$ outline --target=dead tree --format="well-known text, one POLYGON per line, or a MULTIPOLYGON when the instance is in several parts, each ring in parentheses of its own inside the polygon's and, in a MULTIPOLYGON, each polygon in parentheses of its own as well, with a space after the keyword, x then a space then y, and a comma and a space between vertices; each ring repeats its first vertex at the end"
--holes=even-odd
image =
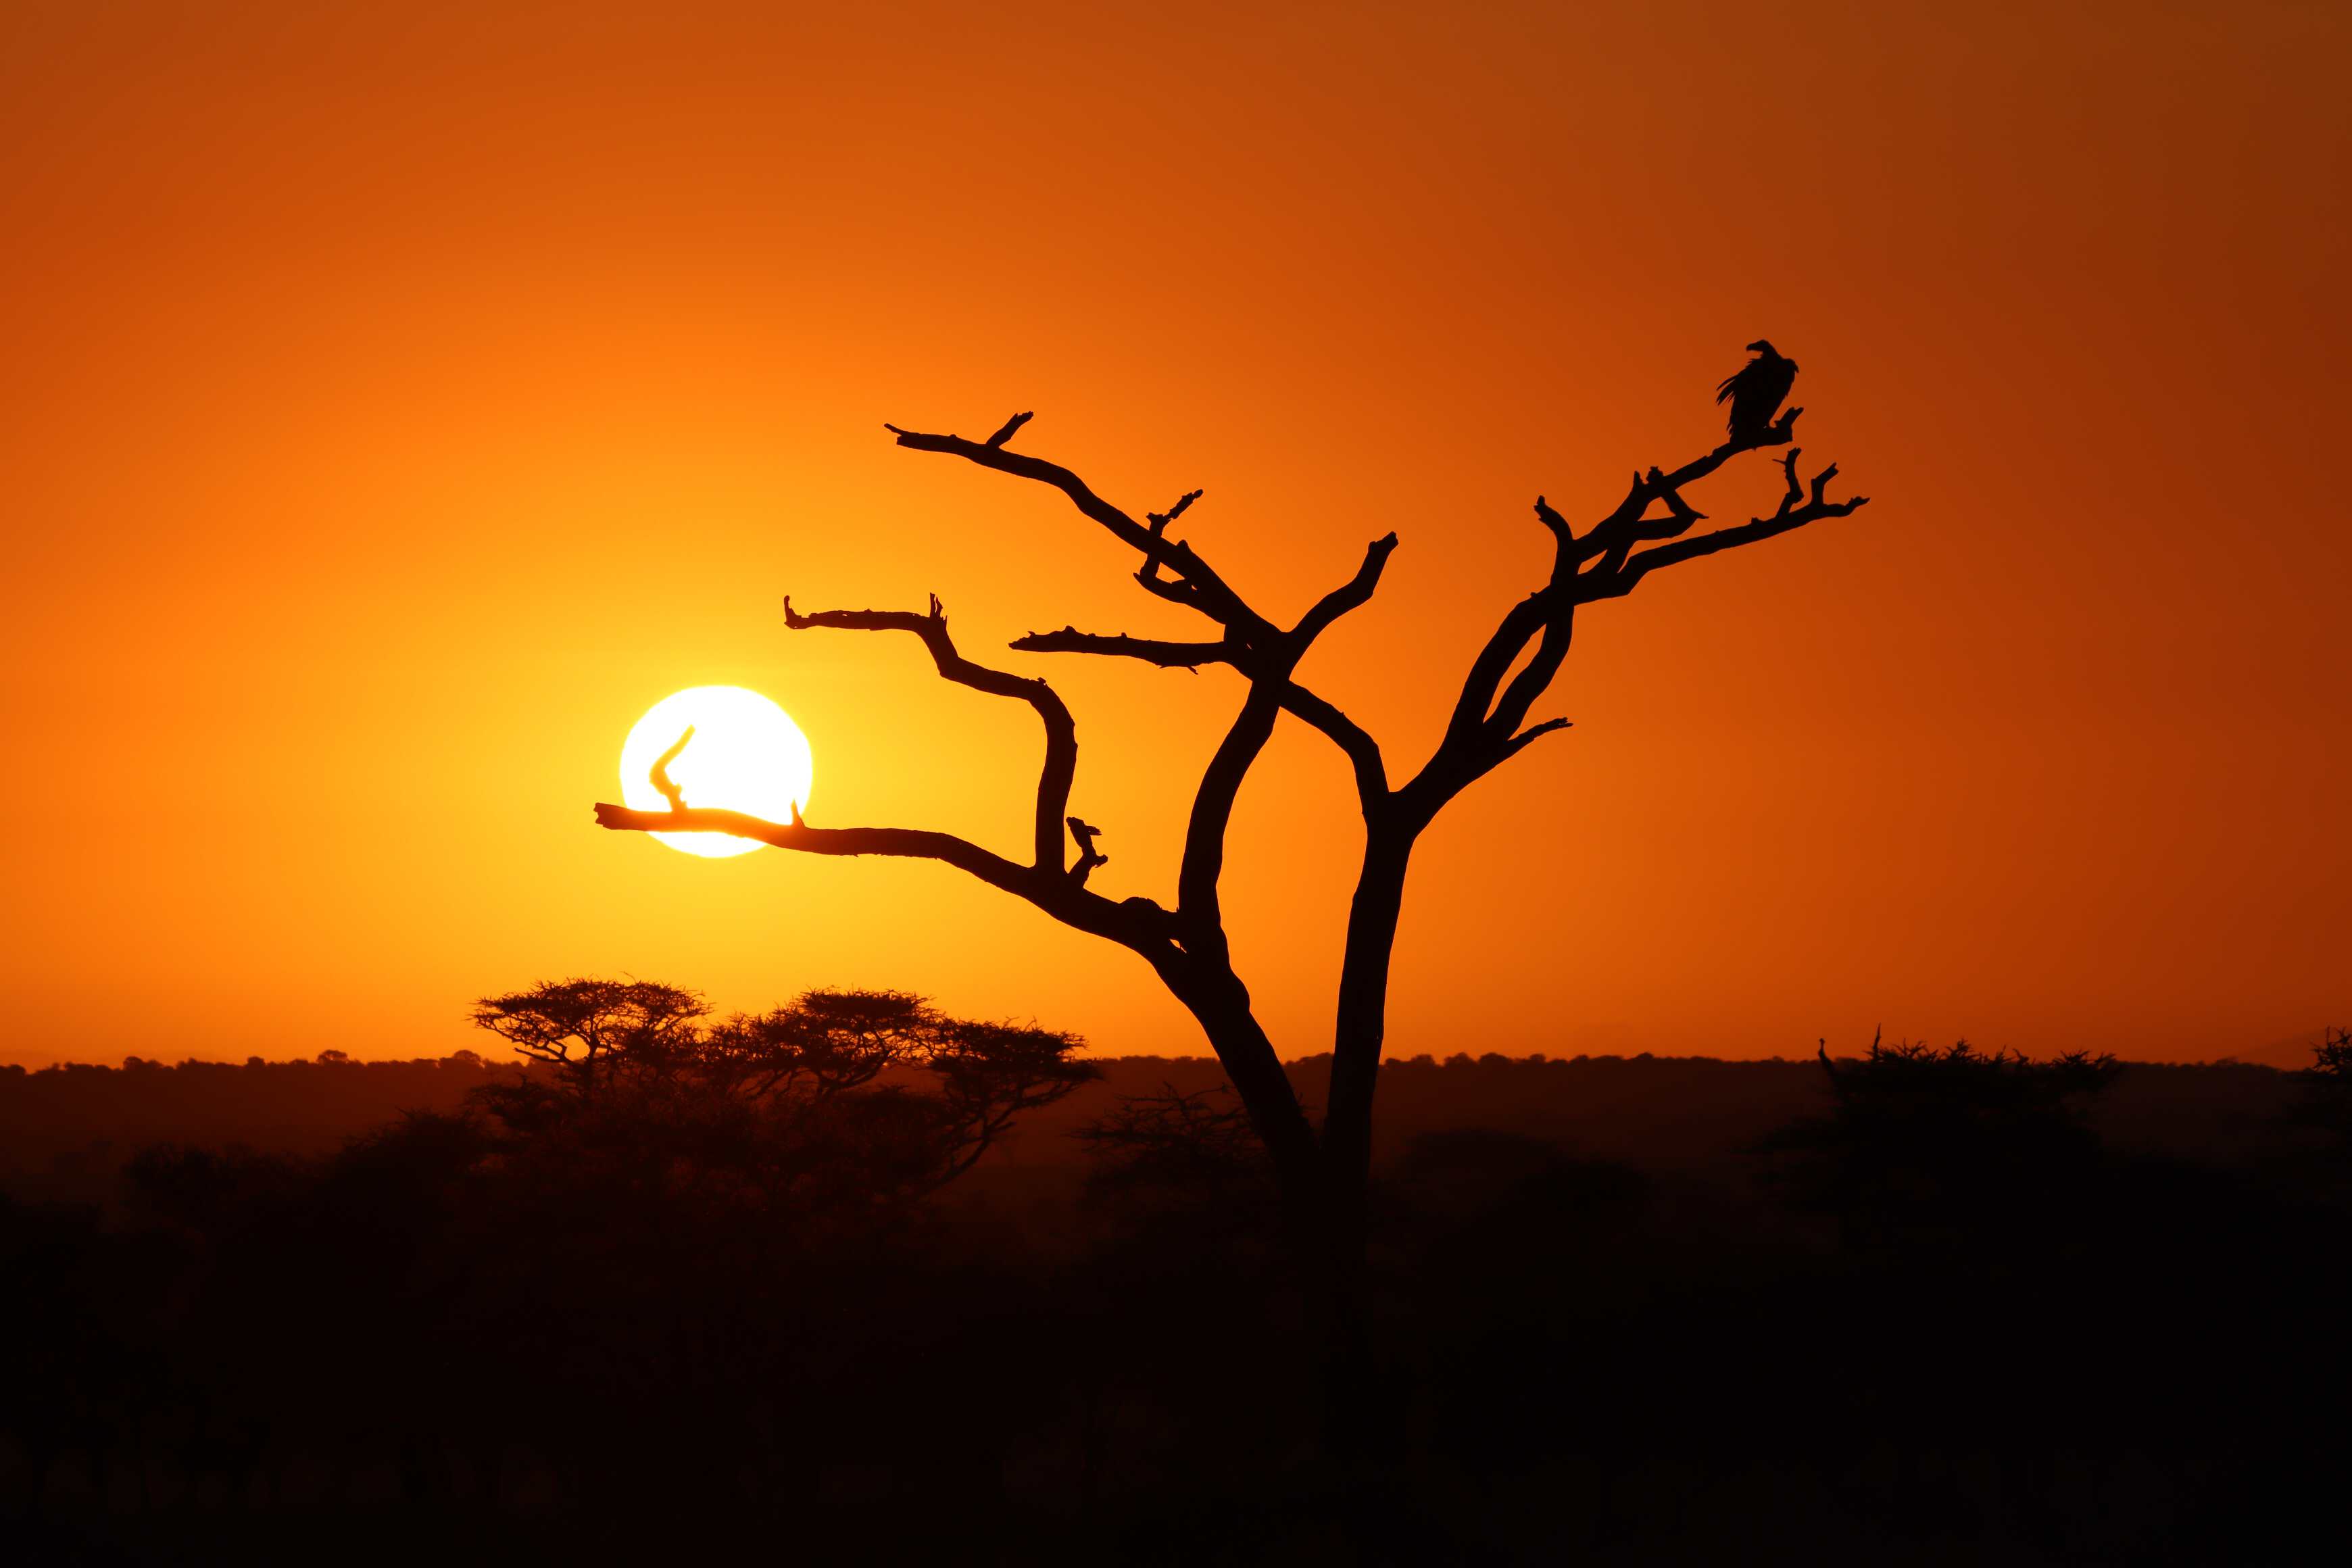
POLYGON ((598 824, 616 831, 723 831, 795 851, 838 856, 878 855, 939 860, 1024 900, 1059 921, 1117 943, 1140 955, 1202 1026, 1276 1164, 1294 1232, 1345 1277, 1360 1257, 1362 1214, 1391 961, 1409 861, 1421 833, 1465 788, 1569 721, 1528 717, 1567 657, 1579 607, 1627 595, 1654 572, 1855 511, 1867 499, 1828 500, 1835 465, 1801 479, 1792 407, 1675 469, 1636 472, 1622 500, 1581 534, 1540 496, 1533 510, 1555 544, 1549 578, 1507 611, 1471 665, 1434 754, 1400 784, 1374 737, 1295 676, 1315 639, 1371 596, 1398 540, 1392 532, 1370 542, 1357 571, 1287 626, 1260 613, 1188 542, 1170 537, 1199 490, 1141 520, 1100 497, 1073 470, 1008 447, 1031 415, 1016 414, 985 441, 887 427, 902 447, 948 455, 1060 491, 1082 514, 1137 551, 1143 591, 1201 615, 1215 633, 1189 642, 1066 629, 1021 637, 1014 650, 1132 658, 1168 669, 1228 666, 1247 684, 1239 712, 1207 766, 1192 806, 1172 907, 1142 896, 1116 900, 1088 889, 1097 831, 1068 813, 1077 754, 1073 716, 1047 682, 976 665, 958 652, 936 595, 925 612, 784 609, 788 627, 905 632, 920 640, 945 679, 1030 705, 1045 732, 1031 848, 1025 864, 944 832, 898 827, 820 827, 685 805, 662 813, 597 805, 598 824), (1244 780, 1286 712, 1329 739, 1350 764, 1366 830, 1361 863, 1349 916, 1323 1124, 1312 1127, 1232 963, 1219 896, 1228 825, 1244 780), (1772 515, 1707 531, 1682 491, 1746 451, 1785 446, 1786 492, 1772 515))

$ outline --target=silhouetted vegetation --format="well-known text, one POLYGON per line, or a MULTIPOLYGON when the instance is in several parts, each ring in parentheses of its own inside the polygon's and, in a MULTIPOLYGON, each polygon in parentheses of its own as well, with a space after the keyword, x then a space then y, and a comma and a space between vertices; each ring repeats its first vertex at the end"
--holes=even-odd
POLYGON ((2002 1246, 2044 1225, 2071 1223, 2067 1209, 2099 1161, 2100 1144, 2084 1120, 2085 1103, 2113 1084, 2122 1068, 2112 1057, 2075 1052, 2042 1063, 2014 1053, 1979 1051, 1964 1040, 1942 1048, 1913 1042, 1889 1047, 1874 1038, 1864 1058, 1841 1068, 1821 1054, 1834 1106, 1829 1115, 1800 1121, 1768 1142, 1782 1158, 1779 1173, 1801 1207, 1837 1217, 1848 1244, 1869 1247, 1937 1246, 1979 1250, 2002 1246))
POLYGON ((1266 1166, 1245 1112, 1229 1089, 1222 1085, 1188 1092, 1164 1083, 1159 1092, 1120 1098, 1117 1110, 1076 1130, 1093 1161, 1088 1190, 1098 1194, 1165 1194, 1179 1203, 1226 1208, 1265 1191, 1266 1166))
POLYGON ((2314 1048, 2314 1063, 2302 1074, 2304 1093, 2298 1119, 2324 1131, 2340 1151, 2352 1155, 2352 1029, 2333 1027, 2325 1030, 2321 1043, 2314 1048))
POLYGON ((903 1204, 963 1174, 1024 1112, 1054 1102, 1097 1076, 1097 1068, 1072 1057, 1076 1037, 1032 1026, 948 1018, 909 993, 810 991, 789 1007, 712 1020, 694 994, 651 983, 569 980, 478 1003, 475 1021, 552 1072, 478 1089, 471 1098, 505 1131, 499 1146, 509 1160, 551 1160, 576 1169, 629 1169, 632 1182, 658 1185, 703 1183, 781 1216, 903 1204))
POLYGON ((40 1554, 146 1561, 684 1555, 746 1532, 795 1560, 1098 1562, 2274 1562, 2335 1529, 2352 1200, 2311 1174, 2336 1146, 2307 1112, 2341 1072, 2342 1040, 2305 1075, 1900 1046, 1835 1062, 1400 1060, 1372 1202, 1368 1295, 1382 1409, 1374 1495, 1339 1508, 1299 1367, 1318 1353, 1304 1279, 1271 1221, 1270 1173, 1213 1062, 1076 1059, 1066 1035, 949 1019, 900 994, 817 992, 772 1013, 718 1018, 671 989, 567 981, 481 1004, 515 1060, 41 1072, 0 1078, 6 1126, 57 1125, 56 1108, 242 1086, 277 1118, 297 1082, 338 1115, 360 1083, 440 1097, 321 1147, 168 1138, 115 1156, 102 1198, 0 1205, 0 1502, 40 1554))

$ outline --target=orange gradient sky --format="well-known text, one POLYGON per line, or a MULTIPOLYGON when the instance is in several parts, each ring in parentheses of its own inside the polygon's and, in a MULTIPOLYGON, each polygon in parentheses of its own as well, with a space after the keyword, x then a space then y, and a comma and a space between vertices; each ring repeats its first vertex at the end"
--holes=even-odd
MULTIPOLYGON (((679 687, 740 683, 780 701, 814 745, 814 822, 945 826, 1019 851, 1038 748, 1027 711, 938 681, 911 638, 783 629, 779 607, 947 607, 967 653, 1055 679, 1081 722, 1076 812, 1106 829, 1103 889, 1171 896, 1182 814, 1237 680, 1002 650, 1032 627, 1192 635, 1183 614, 1137 591, 1128 552, 1037 488, 888 444, 881 421, 982 436, 1015 408, 1039 411, 1020 438, 1139 512, 1202 485, 1188 535, 1268 613, 1293 616, 1391 527, 1403 537, 1379 597, 1323 640, 1307 676, 1417 764, 1477 643, 1547 566, 1535 493, 1584 521, 1609 508, 1634 466, 1686 460, 1720 438, 1711 390, 1760 333, 1800 360, 1807 459, 1837 460, 1868 511, 1672 572, 1588 613, 1548 713, 1576 721, 1456 803, 1419 852, 1395 968, 1391 1049, 1778 1055, 1895 1034, 2160 1058, 2252 1055, 2352 1015, 2352 644, 2347 644, 2347 15, 2340 5, 1455 7, 93 5, 30 0, 0 10, 0 459, 11 515, 1 727, 16 812, 0 902, 9 1014, 0 1059, 437 1054, 468 1045, 467 999, 548 976, 627 972, 761 1005, 815 984, 903 985, 964 1014, 1033 1016, 1116 1052, 1203 1049, 1141 963, 940 867, 761 854, 711 862, 592 826, 633 721, 679 687)), ((1287 720, 1239 810, 1227 898, 1242 966, 1286 1054, 1323 1050, 1358 823, 1338 757, 1287 720)), ((1769 503, 1778 470, 1755 456, 1693 498, 1717 519, 1769 503)))

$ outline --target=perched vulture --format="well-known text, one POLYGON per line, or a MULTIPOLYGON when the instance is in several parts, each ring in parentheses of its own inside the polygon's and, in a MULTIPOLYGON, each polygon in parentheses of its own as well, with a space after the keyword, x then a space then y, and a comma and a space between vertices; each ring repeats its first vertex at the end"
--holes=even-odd
POLYGON ((1746 346, 1758 356, 1719 385, 1717 403, 1729 402, 1728 432, 1738 441, 1764 434, 1791 387, 1798 369, 1797 363, 1778 353, 1768 341, 1759 340, 1746 346))

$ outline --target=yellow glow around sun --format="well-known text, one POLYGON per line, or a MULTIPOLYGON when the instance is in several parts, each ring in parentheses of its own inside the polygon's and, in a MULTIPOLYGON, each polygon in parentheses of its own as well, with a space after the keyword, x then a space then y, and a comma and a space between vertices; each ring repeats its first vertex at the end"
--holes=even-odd
MULTIPOLYGON (((632 727, 619 763, 624 801, 634 809, 665 811, 669 804, 651 782, 651 768, 690 725, 694 735, 667 770, 688 807, 730 809, 776 822, 790 822, 795 805, 805 808, 813 778, 813 758, 807 741, 791 718, 770 699, 738 686, 708 686, 683 689, 656 703, 632 727)), ((656 832, 650 836, 670 847, 706 858, 727 858, 762 847, 757 841, 719 834, 656 832)))

